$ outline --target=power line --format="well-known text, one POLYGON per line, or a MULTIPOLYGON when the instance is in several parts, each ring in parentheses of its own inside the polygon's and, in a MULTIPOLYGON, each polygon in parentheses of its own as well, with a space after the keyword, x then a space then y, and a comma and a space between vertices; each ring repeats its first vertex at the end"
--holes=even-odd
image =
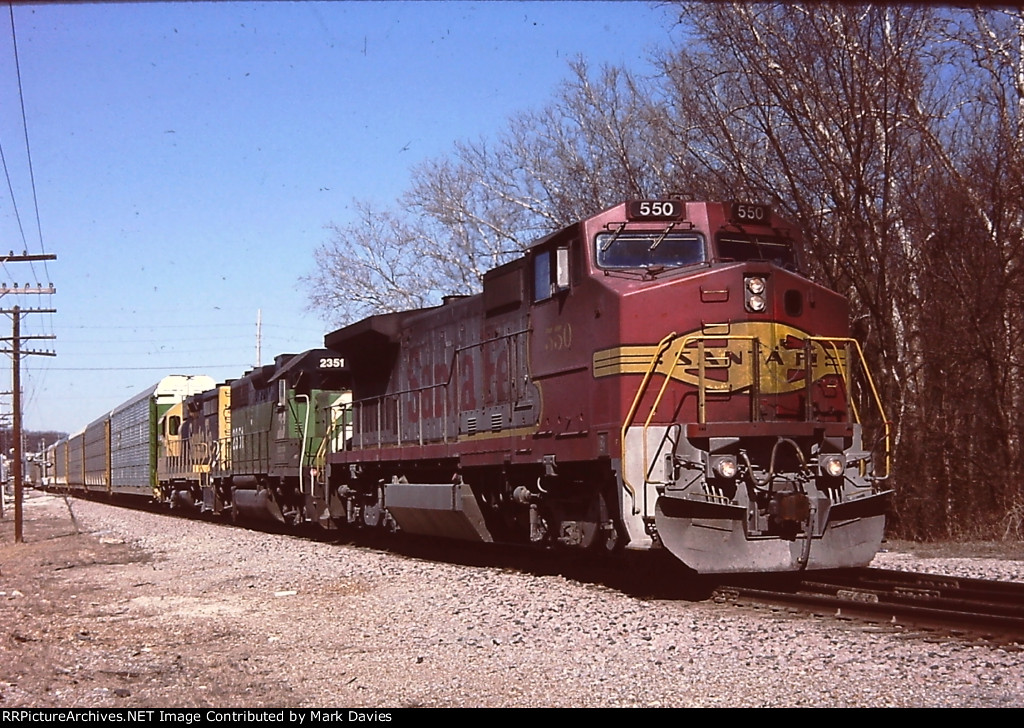
MULTIPOLYGON (((253 365, 250 363, 241 364, 233 363, 219 363, 215 364, 192 364, 185 366, 155 366, 135 367, 117 366, 118 371, 171 371, 202 370, 229 367, 234 368, 247 368, 253 365)), ((47 371, 55 371, 78 372, 92 371, 111 372, 111 366, 104 367, 47 367, 47 371)))
MULTIPOLYGON (((121 330, 130 329, 134 330, 159 329, 203 329, 226 328, 248 328, 252 324, 240 322, 238 323, 212 324, 151 324, 105 325, 62 325, 61 329, 92 330, 104 330, 108 329, 121 330)), ((325 333, 324 329, 301 328, 285 324, 268 324, 264 323, 262 328, 285 329, 289 331, 321 334, 325 333)))
MULTIPOLYGON (((34 167, 32 159, 22 81, 13 7, 13 3, 9 3, 9 9, 11 32, 13 44, 13 51, 20 106, 31 189, 41 253, 45 254, 45 247, 42 233, 37 191, 34 176, 34 167)), ((46 258, 43 258, 46 279, 49 280, 49 274, 45 262, 46 258)))

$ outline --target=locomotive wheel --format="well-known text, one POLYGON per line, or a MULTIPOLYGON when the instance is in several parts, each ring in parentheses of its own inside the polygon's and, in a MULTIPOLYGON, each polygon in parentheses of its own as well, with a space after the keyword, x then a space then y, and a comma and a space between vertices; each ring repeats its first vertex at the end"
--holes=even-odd
POLYGON ((383 487, 379 486, 376 491, 376 500, 371 504, 364 505, 362 515, 365 526, 372 528, 379 528, 383 521, 384 512, 383 497, 383 487))
POLYGON ((611 528, 603 531, 600 543, 600 547, 606 554, 617 554, 622 552, 625 548, 627 539, 623 537, 622 531, 617 523, 613 522, 611 528))

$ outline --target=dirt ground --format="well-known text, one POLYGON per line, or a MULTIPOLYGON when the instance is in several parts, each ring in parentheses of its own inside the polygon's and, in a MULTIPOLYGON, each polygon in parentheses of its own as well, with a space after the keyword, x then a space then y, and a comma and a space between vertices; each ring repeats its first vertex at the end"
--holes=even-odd
POLYGON ((248 668, 249 649, 243 639, 223 639, 224 635, 196 632, 211 629, 185 621, 131 620, 127 605, 152 586, 164 591, 148 554, 117 539, 89 533, 77 533, 66 507, 59 499, 41 498, 29 491, 24 510, 23 544, 14 544, 13 504, 7 507, 0 529, 0 708, 27 707, 222 707, 241 695, 252 695, 246 702, 252 707, 274 707, 298 702, 276 677, 248 668), (217 675, 210 685, 196 685, 196 676, 217 675))
MULTIPOLYGON (((274 624, 301 617, 279 599, 265 598, 266 590, 254 590, 251 584, 212 574, 195 587, 187 563, 170 565, 156 562, 148 552, 100 533, 77 533, 63 500, 29 491, 24 510, 24 544, 14 544, 13 507, 0 520, 0 707, 215 707, 242 704, 255 708, 310 704, 312 695, 329 695, 338 704, 359 704, 358 684, 343 672, 329 679, 288 673, 296 664, 321 658, 320 653, 287 652, 295 647, 286 634, 268 651, 266 640, 258 655, 253 643, 263 624, 274 624), (196 620, 182 617, 197 608, 221 610, 229 618, 196 620), (189 588, 204 596, 190 601, 189 588)), ((1024 559, 1023 544, 913 544, 890 542, 885 547, 922 556, 950 556, 1024 559)), ((337 594, 322 589, 303 608, 312 623, 319 615, 336 618, 337 594)), ((342 645, 327 656, 340 665, 356 647, 342 645)))
POLYGON ((883 544, 883 548, 893 552, 910 554, 920 558, 962 558, 1024 560, 1024 541, 952 542, 944 541, 920 543, 898 540, 892 540, 883 544))

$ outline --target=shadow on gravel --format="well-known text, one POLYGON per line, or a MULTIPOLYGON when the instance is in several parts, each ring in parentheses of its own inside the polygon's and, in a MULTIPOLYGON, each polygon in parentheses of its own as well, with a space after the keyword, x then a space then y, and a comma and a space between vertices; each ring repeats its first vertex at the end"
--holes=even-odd
POLYGON ((272 522, 241 522, 233 525, 228 518, 199 516, 188 510, 169 510, 134 500, 112 499, 102 496, 89 499, 113 505, 126 506, 171 517, 181 517, 294 538, 349 545, 402 556, 407 558, 477 567, 505 569, 537 576, 559 576, 576 582, 605 587, 640 599, 699 601, 709 599, 720 580, 698 575, 665 552, 625 552, 613 554, 552 551, 531 547, 476 543, 428 538, 406 534, 369 530, 327 531, 311 525, 297 529, 272 522))
POLYGON ((710 598, 717 584, 717 579, 701 576, 664 552, 626 552, 614 555, 585 554, 550 551, 536 548, 439 540, 401 534, 381 534, 363 531, 334 537, 331 541, 403 556, 407 558, 477 567, 504 569, 537 576, 559 576, 577 582, 606 587, 640 599, 700 601, 710 598))

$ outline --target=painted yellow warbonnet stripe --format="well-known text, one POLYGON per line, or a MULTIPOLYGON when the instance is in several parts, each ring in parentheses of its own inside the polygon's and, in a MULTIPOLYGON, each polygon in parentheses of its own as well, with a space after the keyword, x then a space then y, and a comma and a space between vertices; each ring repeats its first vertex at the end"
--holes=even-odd
MULTIPOLYGON (((696 386, 699 381, 699 364, 698 343, 703 339, 705 388, 709 391, 735 392, 750 388, 753 382, 755 367, 755 351, 760 384, 759 391, 763 394, 779 394, 799 390, 806 386, 806 341, 810 334, 791 326, 773 322, 739 322, 728 325, 728 334, 710 335, 697 331, 678 336, 666 349, 655 369, 657 373, 696 386)), ((595 352, 593 359, 594 378, 631 374, 643 375, 649 370, 652 358, 658 354, 658 344, 614 347, 595 352)), ((842 347, 826 347, 816 341, 811 346, 811 381, 817 381, 828 375, 839 375, 846 370, 846 353, 842 347)))

